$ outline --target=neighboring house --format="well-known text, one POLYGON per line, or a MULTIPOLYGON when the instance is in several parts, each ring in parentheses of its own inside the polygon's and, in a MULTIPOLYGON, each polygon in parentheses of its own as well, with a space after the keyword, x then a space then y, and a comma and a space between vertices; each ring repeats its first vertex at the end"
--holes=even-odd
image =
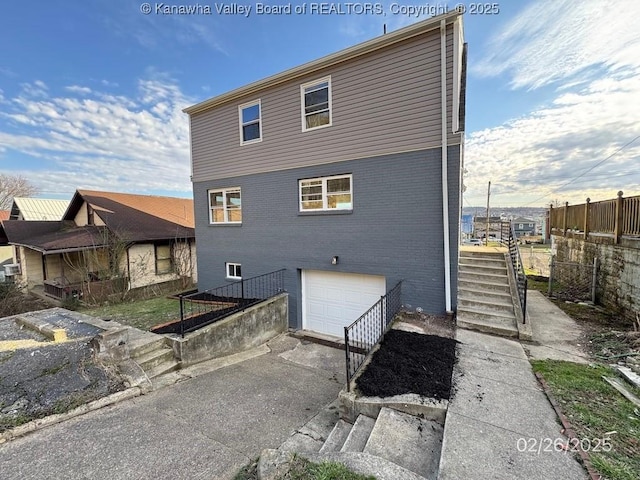
POLYGON ((69 205, 69 200, 44 199, 25 197, 14 197, 10 213, 10 220, 16 220, 39 221, 58 221, 62 219, 69 205))
POLYGON ((285 268, 285 287, 289 294, 289 326, 338 335, 402 279, 402 302, 438 314, 455 309, 460 208, 460 185, 464 113, 465 51, 461 15, 452 11, 371 40, 213 98, 185 109, 190 118, 192 168, 200 285, 204 289, 285 268))
POLYGON ((0 210, 0 281, 3 281, 4 277, 4 269, 3 267, 5 263, 11 263, 13 256, 13 247, 9 246, 7 242, 6 236, 1 226, 4 221, 9 219, 10 215, 10 211, 6 210, 0 210))
POLYGON ((94 295, 119 289, 126 290, 182 279, 189 283, 196 281, 193 200, 187 199, 82 190, 77 190, 60 221, 34 221, 8 220, 3 223, 8 242, 17 247, 15 262, 20 264, 18 281, 25 283, 28 289, 42 288, 50 296, 65 299, 71 292, 94 295))
POLYGON ((532 236, 536 235, 536 224, 535 220, 529 219, 522 217, 518 217, 512 221, 516 238, 520 238, 522 236, 532 236))

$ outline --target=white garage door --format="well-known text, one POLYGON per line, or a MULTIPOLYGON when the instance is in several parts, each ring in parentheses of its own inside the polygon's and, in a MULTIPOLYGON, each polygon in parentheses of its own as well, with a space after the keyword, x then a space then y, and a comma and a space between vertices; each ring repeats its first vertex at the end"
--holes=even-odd
POLYGON ((303 270, 302 275, 303 328, 309 330, 341 337, 344 335, 344 327, 349 325, 380 299, 386 292, 386 282, 384 276, 367 275, 310 270, 303 270))

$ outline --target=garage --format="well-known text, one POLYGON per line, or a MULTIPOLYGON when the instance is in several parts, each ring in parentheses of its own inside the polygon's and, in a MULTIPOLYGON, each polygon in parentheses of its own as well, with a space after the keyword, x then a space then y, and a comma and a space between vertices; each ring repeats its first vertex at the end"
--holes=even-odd
POLYGON ((344 327, 349 325, 359 317, 374 304, 386 293, 386 282, 384 276, 345 273, 310 270, 302 270, 302 295, 303 329, 341 337, 344 337, 344 327))

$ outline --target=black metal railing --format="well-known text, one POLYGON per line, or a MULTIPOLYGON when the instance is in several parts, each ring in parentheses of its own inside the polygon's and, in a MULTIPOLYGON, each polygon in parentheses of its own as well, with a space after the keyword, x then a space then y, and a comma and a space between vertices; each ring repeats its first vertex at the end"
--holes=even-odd
POLYGON ((503 222, 501 228, 501 241, 508 249, 511 266, 515 278, 519 303, 521 308, 523 317, 522 322, 526 324, 527 287, 527 277, 524 269, 524 265, 521 258, 516 237, 514 231, 513 226, 511 222, 503 222))
POLYGON ((275 296, 284 291, 284 268, 270 273, 241 280, 219 287, 187 295, 180 295, 180 325, 179 332, 183 338, 184 334, 195 330, 275 296))
POLYGON ((350 325, 344 328, 347 382, 347 391, 350 391, 350 382, 364 362, 374 347, 380 340, 388 329, 395 315, 401 310, 401 281, 394 288, 389 291, 367 311, 350 325))

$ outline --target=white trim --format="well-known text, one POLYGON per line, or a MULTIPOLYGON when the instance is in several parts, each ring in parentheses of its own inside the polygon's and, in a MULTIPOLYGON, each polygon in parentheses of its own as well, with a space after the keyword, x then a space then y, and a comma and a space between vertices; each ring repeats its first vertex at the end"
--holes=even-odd
POLYGON ((459 120, 460 97, 462 81, 462 62, 464 37, 462 17, 457 17, 453 24, 453 83, 452 94, 453 98, 452 109, 452 133, 458 133, 460 129, 459 120))
POLYGON ((209 225, 216 225, 241 224, 243 221, 229 221, 228 216, 228 207, 226 203, 226 196, 227 192, 237 191, 240 192, 240 202, 241 200, 240 212, 242 212, 242 200, 241 187, 230 187, 226 188, 211 188, 207 190, 208 203, 209 215, 209 225), (211 203, 211 192, 222 192, 223 200, 223 204, 224 220, 221 222, 214 222, 212 214, 213 207, 211 203))
POLYGON ((306 272, 305 269, 301 269, 301 274, 300 278, 301 284, 301 293, 302 327, 303 330, 308 330, 307 325, 308 327, 308 320, 306 312, 306 296, 307 294, 305 284, 306 284, 305 280, 305 276, 306 272))
POLYGON ((354 202, 353 174, 343 174, 339 175, 320 177, 313 177, 298 180, 299 189, 298 193, 299 207, 299 212, 303 213, 306 212, 322 212, 345 211, 353 210, 354 202), (350 207, 346 208, 328 208, 328 201, 327 180, 340 179, 342 178, 348 178, 350 184, 349 193, 351 197, 350 207), (321 196, 322 194, 322 208, 307 209, 303 208, 302 193, 303 182, 309 182, 312 181, 320 181, 322 189, 321 196))
POLYGON ((302 132, 305 132, 315 130, 332 126, 333 109, 332 106, 332 86, 331 75, 330 75, 300 85, 301 115, 302 132), (307 115, 305 109, 305 89, 323 83, 327 83, 328 95, 328 102, 329 122, 326 124, 314 127, 306 127, 306 119, 307 115))
POLYGON ((241 263, 233 262, 225 262, 225 278, 231 280, 242 280, 242 276, 232 275, 229 274, 229 267, 232 266, 234 267, 234 272, 236 271, 236 267, 240 267, 241 269, 241 263))
POLYGON ((238 106, 239 133, 240 139, 240 145, 246 145, 261 142, 263 138, 262 129, 262 115, 261 98, 253 101, 242 104, 238 106), (257 105, 259 110, 259 114, 257 122, 259 127, 259 137, 255 139, 244 141, 243 128, 245 124, 242 117, 242 113, 244 109, 249 108, 254 106, 257 105))

